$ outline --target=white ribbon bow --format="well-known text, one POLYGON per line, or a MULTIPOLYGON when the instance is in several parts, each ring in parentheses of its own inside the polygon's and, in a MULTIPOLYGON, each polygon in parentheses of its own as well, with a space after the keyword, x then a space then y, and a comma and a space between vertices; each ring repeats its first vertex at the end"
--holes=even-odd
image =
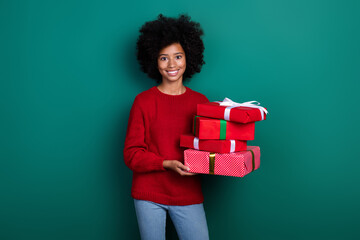
POLYGON ((241 107, 246 107, 255 108, 259 109, 259 110, 261 114, 262 120, 264 120, 264 113, 267 114, 268 114, 268 112, 264 107, 260 106, 260 103, 256 101, 251 101, 240 103, 235 102, 228 98, 226 98, 221 102, 222 101, 217 102, 221 105, 219 106, 227 106, 224 113, 224 119, 228 121, 230 120, 230 110, 233 108, 243 106, 241 107))

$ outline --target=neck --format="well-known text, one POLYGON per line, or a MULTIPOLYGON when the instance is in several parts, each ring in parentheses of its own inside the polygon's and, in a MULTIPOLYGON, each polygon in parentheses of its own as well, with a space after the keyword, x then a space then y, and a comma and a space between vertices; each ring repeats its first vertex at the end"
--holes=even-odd
POLYGON ((157 88, 162 92, 166 94, 173 95, 179 95, 185 93, 186 89, 182 82, 182 81, 171 82, 163 81, 157 88))

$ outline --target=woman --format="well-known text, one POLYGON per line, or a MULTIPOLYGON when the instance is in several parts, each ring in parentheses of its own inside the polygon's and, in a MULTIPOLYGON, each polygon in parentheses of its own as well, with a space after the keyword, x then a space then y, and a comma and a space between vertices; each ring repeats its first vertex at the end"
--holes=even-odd
POLYGON ((124 151, 124 159, 127 166, 133 171, 132 194, 134 201, 140 233, 142 239, 165 239, 166 212, 168 211, 180 239, 208 239, 208 231, 203 204, 203 197, 199 176, 188 172, 189 168, 183 165, 183 149, 179 145, 180 134, 191 133, 192 125, 192 118, 196 113, 196 104, 209 101, 205 96, 183 85, 183 81, 190 79, 196 72, 200 72, 201 68, 204 63, 203 58, 204 45, 201 39, 203 32, 198 23, 191 21, 189 16, 182 15, 177 18, 168 18, 160 14, 156 20, 145 23, 140 30, 140 35, 137 42, 137 58, 143 71, 151 78, 157 80, 159 84, 137 95, 135 99, 130 113, 124 151))

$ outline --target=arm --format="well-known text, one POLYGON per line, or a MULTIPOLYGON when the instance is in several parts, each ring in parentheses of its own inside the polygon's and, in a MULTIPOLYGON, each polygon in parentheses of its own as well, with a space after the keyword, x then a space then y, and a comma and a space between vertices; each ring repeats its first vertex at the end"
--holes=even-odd
POLYGON ((125 163, 132 171, 139 172, 166 171, 164 170, 168 169, 172 170, 183 176, 189 176, 196 174, 187 172, 189 168, 184 165, 178 160, 166 160, 162 157, 152 152, 148 151, 148 148, 145 142, 145 126, 143 113, 141 107, 137 98, 135 98, 134 103, 131 109, 128 124, 127 132, 125 142, 124 155, 124 159, 125 163))
POLYGON ((132 171, 139 172, 166 171, 163 165, 164 158, 152 152, 148 151, 148 147, 145 141, 145 125, 143 112, 140 105, 137 96, 131 109, 129 118, 124 150, 124 159, 125 163, 132 171))
MULTIPOLYGON (((187 176, 198 175, 195 173, 191 173, 187 171, 189 171, 189 167, 186 166, 179 161, 175 160, 164 160, 163 163, 164 168, 173 170, 182 176, 187 176)), ((204 95, 202 93, 201 96, 199 99, 199 103, 204 103, 209 102, 208 98, 204 95)))

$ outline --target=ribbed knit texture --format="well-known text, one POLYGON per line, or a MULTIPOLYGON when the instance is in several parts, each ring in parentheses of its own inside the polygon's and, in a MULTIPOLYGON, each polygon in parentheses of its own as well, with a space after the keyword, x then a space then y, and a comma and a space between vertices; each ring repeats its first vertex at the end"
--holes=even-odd
POLYGON ((186 149, 180 147, 180 134, 192 133, 192 119, 196 112, 196 107, 198 103, 204 103, 209 101, 205 96, 186 87, 186 92, 180 95, 171 95, 165 94, 158 90, 156 86, 136 96, 130 113, 124 151, 124 159, 126 164, 133 172, 132 193, 132 197, 136 199, 152 201, 157 203, 169 205, 186 205, 202 203, 203 198, 200 181, 200 176, 182 176, 171 170, 167 170, 163 168, 163 160, 177 160, 183 162, 184 157, 183 152, 186 149))

